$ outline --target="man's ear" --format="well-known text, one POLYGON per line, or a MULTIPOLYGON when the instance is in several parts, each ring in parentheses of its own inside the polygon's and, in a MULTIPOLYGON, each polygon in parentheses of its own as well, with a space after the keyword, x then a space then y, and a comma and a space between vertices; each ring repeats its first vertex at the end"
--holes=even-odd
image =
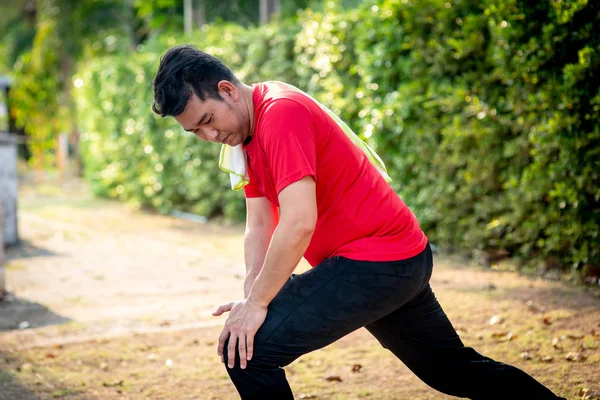
POLYGON ((223 80, 218 83, 218 87, 219 93, 222 97, 227 98, 233 101, 237 101, 238 97, 238 91, 236 86, 232 83, 226 80, 223 80))

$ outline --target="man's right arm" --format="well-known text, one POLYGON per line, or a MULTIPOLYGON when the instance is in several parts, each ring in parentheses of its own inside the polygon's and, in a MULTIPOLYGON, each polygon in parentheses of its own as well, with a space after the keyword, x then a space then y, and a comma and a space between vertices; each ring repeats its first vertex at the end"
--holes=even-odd
POLYGON ((246 198, 246 205, 247 210, 246 227, 244 238, 244 247, 246 270, 246 277, 244 285, 244 298, 247 298, 256 277, 259 273, 263 265, 268 248, 274 231, 279 221, 279 215, 277 207, 264 197, 246 198))

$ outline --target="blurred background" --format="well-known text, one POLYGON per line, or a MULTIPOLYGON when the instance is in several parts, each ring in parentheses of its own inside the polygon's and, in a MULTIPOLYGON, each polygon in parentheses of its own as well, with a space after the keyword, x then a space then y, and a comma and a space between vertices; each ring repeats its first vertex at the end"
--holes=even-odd
POLYGON ((244 198, 229 189, 228 177, 217 168, 218 146, 205 145, 183 130, 170 118, 162 119, 151 112, 153 78, 161 55, 172 45, 190 43, 221 58, 245 83, 278 79, 300 87, 337 112, 357 133, 377 150, 389 168, 393 187, 419 217, 425 232, 440 250, 464 255, 486 266, 504 258, 514 260, 518 268, 566 275, 581 282, 597 286, 600 251, 600 6, 588 0, 556 0, 540 2, 452 0, 329 0, 159 0, 5 0, 0 3, 0 187, 5 245, 19 246, 19 203, 27 209, 26 195, 86 193, 96 198, 112 198, 144 212, 233 225, 244 221, 244 198))
MULTIPOLYGON (((600 6, 593 0, 17 0, 0 1, 0 400, 56 398, 82 399, 234 399, 236 395, 214 349, 224 319, 210 316, 219 305, 242 298, 245 273, 243 242, 245 209, 244 194, 230 190, 229 175, 217 169, 219 146, 203 143, 170 118, 161 118, 152 112, 152 82, 162 54, 172 46, 189 43, 222 59, 245 84, 277 79, 297 86, 331 108, 382 157, 393 180, 391 185, 418 217, 436 252, 433 287, 463 340, 488 356, 519 366, 567 398, 598 399, 600 264, 600 6)), ((361 329, 333 345, 285 367, 299 399, 451 399, 426 386, 361 329)), ((296 273, 310 267, 302 261, 296 273)))

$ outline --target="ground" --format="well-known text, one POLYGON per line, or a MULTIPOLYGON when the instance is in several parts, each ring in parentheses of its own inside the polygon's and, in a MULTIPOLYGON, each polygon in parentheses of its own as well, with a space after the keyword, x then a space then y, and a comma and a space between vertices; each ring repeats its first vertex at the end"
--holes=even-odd
MULTIPOLYGON (((214 318, 210 314, 219 305, 241 298, 244 271, 241 227, 196 222, 132 210, 118 202, 94 199, 81 184, 23 186, 19 201, 20 246, 8 249, 5 271, 9 296, 0 305, 0 400, 32 399, 238 399, 216 352, 216 343, 224 317, 214 318)), ((518 366, 567 399, 600 398, 599 368, 600 300, 597 291, 560 280, 518 274, 508 263, 488 269, 437 252, 432 285, 437 296, 465 343, 485 355, 518 366)), ((325 348, 299 359, 285 369, 297 399, 452 399, 426 386, 362 329, 325 348)), ((304 262, 296 272, 310 268, 304 262)))

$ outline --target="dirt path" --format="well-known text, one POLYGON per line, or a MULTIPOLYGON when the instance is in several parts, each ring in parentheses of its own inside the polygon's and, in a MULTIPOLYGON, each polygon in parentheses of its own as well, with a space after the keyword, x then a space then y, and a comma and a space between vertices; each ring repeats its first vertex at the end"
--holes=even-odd
MULTIPOLYGON (((23 189, 20 201, 19 226, 23 246, 9 250, 6 272, 8 290, 14 295, 0 305, 0 366, 3 356, 6 367, 0 367, 0 393, 13 393, 11 399, 66 398, 90 399, 95 398, 233 399, 232 388, 213 351, 222 319, 209 315, 219 305, 242 297, 243 273, 242 228, 195 223, 174 218, 134 212, 118 203, 94 199, 78 186, 70 190, 57 191, 51 188, 23 189), (64 376, 85 370, 86 362, 95 365, 81 379, 87 382, 83 388, 64 376), (183 368, 174 376, 167 360, 183 368)), ((569 398, 582 398, 600 389, 598 378, 599 365, 600 301, 595 293, 560 282, 520 276, 512 272, 468 268, 438 254, 432 284, 437 295, 467 345, 493 357, 517 365, 569 398), (489 324, 494 315, 497 323, 489 324)), ((323 350, 307 356, 286 369, 293 384, 305 398, 332 399, 372 398, 377 399, 428 399, 447 398, 428 388, 362 330, 323 350), (361 364, 360 373, 351 373, 353 365, 361 364), (324 379, 328 376, 339 376, 342 381, 324 379)), ((299 270, 309 268, 304 262, 299 270)))

